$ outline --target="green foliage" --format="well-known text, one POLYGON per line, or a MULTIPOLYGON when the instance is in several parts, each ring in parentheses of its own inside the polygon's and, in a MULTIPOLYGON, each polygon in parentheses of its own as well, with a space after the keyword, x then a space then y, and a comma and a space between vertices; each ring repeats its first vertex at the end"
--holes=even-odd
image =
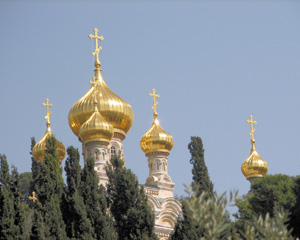
POLYGON ((112 218, 107 214, 107 205, 104 188, 102 187, 99 188, 98 183, 98 178, 97 174, 94 169, 94 158, 88 158, 82 173, 81 182, 81 190, 82 195, 86 208, 87 216, 91 223, 95 233, 95 238, 102 240, 110 240, 117 239, 117 235, 114 229, 113 224, 112 218))
POLYGON ((191 157, 190 162, 193 166, 192 173, 193 177, 192 188, 198 197, 199 195, 200 197, 201 193, 205 191, 208 195, 206 196, 213 196, 213 188, 214 188, 213 184, 210 179, 204 158, 204 152, 202 140, 200 137, 194 136, 195 137, 191 137, 191 141, 188 145, 188 148, 191 154, 191 157))
POLYGON ((296 176, 298 177, 293 178, 294 184, 294 190, 293 188, 296 197, 296 201, 290 212, 291 213, 290 218, 290 222, 289 226, 291 230, 292 228, 292 235, 300 239, 300 175, 296 176))
POLYGON ((154 232, 154 216, 152 211, 147 202, 147 198, 145 194, 142 186, 139 186, 136 176, 129 170, 125 168, 123 160, 119 157, 116 157, 111 160, 112 165, 108 166, 107 170, 107 174, 109 178, 109 182, 107 186, 107 189, 111 213, 115 221, 115 225, 118 235, 118 239, 127 240, 146 240, 158 239, 154 232))
POLYGON ((182 205, 182 207, 183 217, 178 219, 173 232, 171 235, 170 239, 173 240, 197 240, 204 236, 202 235, 203 230, 197 224, 197 222, 193 219, 192 214, 188 205, 189 198, 187 198, 181 201, 182 205))
POLYGON ((24 172, 19 175, 20 183, 20 188, 21 194, 22 194, 24 198, 24 202, 29 205, 30 203, 29 197, 30 193, 30 188, 32 180, 33 181, 32 177, 32 173, 30 172, 24 172))
POLYGON ((293 238, 290 234, 291 231, 289 231, 286 225, 287 219, 287 214, 283 211, 275 211, 273 217, 272 217, 267 213, 265 217, 261 217, 263 216, 261 215, 258 217, 254 216, 251 222, 248 222, 248 223, 244 232, 240 232, 240 235, 242 239, 249 240, 255 239, 268 240, 292 240, 293 238))
MULTIPOLYGON (((198 227, 202 230, 201 237, 200 239, 227 239, 229 238, 231 226, 228 220, 228 215, 226 209, 228 202, 225 194, 218 196, 214 197, 210 197, 210 194, 206 193, 207 192, 202 192, 201 196, 197 196, 197 194, 193 194, 191 198, 187 202, 187 207, 189 211, 189 217, 193 219, 196 223, 198 227)), ((231 194, 230 202, 235 197, 231 194)))
MULTIPOLYGON (((35 139, 33 136, 31 139, 31 149, 30 153, 31 157, 31 168, 32 176, 32 180, 30 184, 29 194, 31 195, 31 194, 35 189, 35 185, 34 187, 35 180, 38 174, 38 170, 40 169, 37 163, 34 159, 32 154, 32 150, 36 143, 35 139)), ((32 207, 32 204, 31 201, 29 205, 32 207)))
POLYGON ((1 208, 0 215, 0 239, 7 240, 5 239, 11 240, 9 239, 13 240, 14 218, 14 202, 13 195, 11 189, 11 177, 9 173, 9 166, 5 155, 0 155, 1 162, 0 181, 1 186, 0 191, 0 210, 1 208))
POLYGON ((63 187, 62 170, 59 164, 60 164, 57 151, 57 140, 53 137, 49 137, 46 142, 45 159, 39 162, 37 166, 38 171, 34 181, 35 190, 37 194, 38 201, 34 205, 35 210, 34 213, 34 217, 32 229, 31 239, 37 239, 41 236, 43 236, 47 239, 67 239, 65 229, 65 225, 63 221, 60 207, 61 201, 61 196, 63 191, 63 187), (37 229, 42 226, 44 226, 40 229, 37 229))
POLYGON ((78 150, 71 147, 67 148, 68 157, 66 161, 65 169, 67 181, 67 185, 64 197, 64 201, 62 205, 64 214, 63 215, 66 226, 66 232, 68 237, 72 239, 93 239, 93 230, 90 222, 87 216, 86 208, 82 197, 80 193, 81 175, 81 168, 79 162, 79 154, 78 150))
POLYGON ((288 211, 295 205, 296 201, 296 197, 293 191, 294 183, 290 176, 279 174, 275 175, 268 175, 261 179, 257 179, 251 186, 251 193, 248 199, 250 204, 252 208, 255 213, 265 216, 268 212, 272 218, 273 212, 279 209, 283 209, 288 211))
POLYGON ((1 163, 0 180, 1 185, 9 185, 10 181, 11 181, 11 177, 9 171, 9 166, 7 160, 6 155, 2 155, 0 154, 1 163))
POLYGON ((300 177, 293 178, 286 175, 279 174, 275 175, 268 175, 261 179, 257 179, 251 186, 251 189, 249 194, 241 199, 236 199, 236 204, 239 212, 234 215, 237 219, 236 226, 239 231, 246 231, 247 222, 251 221, 253 216, 257 217, 260 216, 266 217, 267 214, 271 220, 278 211, 289 212, 289 218, 287 222, 288 229, 293 229, 292 234, 295 237, 300 237, 300 199, 299 195, 300 189, 300 177))
POLYGON ((24 205, 25 205, 24 201, 24 197, 21 191, 21 187, 19 175, 17 170, 13 165, 12 167, 12 190, 14 202, 14 231, 13 236, 14 234, 14 239, 18 239, 22 240, 28 238, 28 234, 25 228, 25 224, 24 205))
POLYGON ((13 165, 12 170, 12 175, 10 175, 9 170, 9 166, 6 159, 6 155, 0 155, 1 160, 0 183, 0 239, 16 239, 20 240, 27 239, 28 236, 25 227, 24 214, 23 197, 20 190, 20 186, 19 175, 16 168, 13 165))
POLYGON ((226 209, 227 206, 233 202, 237 194, 238 193, 230 194, 230 200, 228 201, 225 194, 213 197, 208 197, 204 191, 200 196, 193 194, 191 198, 187 201, 187 205, 189 216, 203 231, 203 237, 197 239, 202 240, 211 240, 216 239, 223 240, 230 240, 234 239, 239 240, 251 240, 255 239, 272 240, 285 240, 294 239, 290 236, 290 232, 285 224, 287 220, 287 214, 283 211, 275 211, 272 219, 268 213, 264 218, 262 215, 256 216, 257 215, 252 216, 251 220, 246 221, 245 231, 236 232, 232 225, 228 220, 226 209))
MULTIPOLYGON (((192 187, 192 191, 197 195, 195 196, 199 196, 204 192, 206 192, 205 197, 209 198, 213 198, 214 196, 213 190, 214 186, 210 179, 204 158, 204 150, 202 140, 200 137, 195 136, 191 137, 191 141, 188 145, 188 148, 191 154, 190 162, 193 166, 192 171, 192 177, 193 181, 191 185, 192 187)), ((177 223, 176 223, 174 231, 171 236, 171 239, 175 240, 176 239, 190 239, 188 240, 198 239, 204 236, 202 226, 197 225, 194 220, 190 218, 190 214, 188 213, 188 209, 186 206, 187 202, 191 199, 187 199, 182 202, 183 206, 183 219, 178 219, 177 223)))

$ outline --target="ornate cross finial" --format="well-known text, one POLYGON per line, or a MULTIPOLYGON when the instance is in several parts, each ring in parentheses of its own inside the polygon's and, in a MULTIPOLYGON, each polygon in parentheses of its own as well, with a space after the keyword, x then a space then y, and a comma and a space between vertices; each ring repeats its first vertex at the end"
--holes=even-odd
POLYGON ((157 94, 155 94, 155 91, 157 90, 153 89, 151 94, 150 92, 149 95, 151 97, 153 97, 153 104, 152 108, 154 111, 154 115, 157 116, 156 105, 157 107, 158 102, 156 100, 156 96, 157 98, 161 97, 157 94))
POLYGON ((49 104, 49 100, 50 99, 46 98, 46 103, 42 103, 42 106, 46 106, 47 112, 46 116, 44 117, 47 121, 47 124, 50 124, 50 116, 52 113, 53 112, 49 111, 49 107, 53 107, 53 104, 49 104))
POLYGON ((32 196, 29 196, 29 199, 33 201, 35 203, 36 200, 37 202, 37 199, 35 191, 33 191, 32 194, 32 196))
POLYGON ((103 40, 104 40, 103 36, 98 36, 98 30, 96 27, 94 30, 95 35, 90 34, 89 37, 91 39, 95 39, 95 51, 91 54, 94 56, 96 56, 95 64, 95 68, 96 66, 97 68, 101 66, 101 64, 99 58, 99 53, 101 49, 102 51, 102 47, 100 45, 98 48, 98 40, 102 41, 103 40))
POLYGON ((251 136, 251 141, 254 142, 255 140, 254 139, 254 135, 255 129, 253 127, 253 123, 255 126, 257 122, 255 121, 253 121, 253 117, 254 116, 250 115, 250 120, 247 120, 247 123, 250 123, 251 130, 250 131, 249 136, 251 136))

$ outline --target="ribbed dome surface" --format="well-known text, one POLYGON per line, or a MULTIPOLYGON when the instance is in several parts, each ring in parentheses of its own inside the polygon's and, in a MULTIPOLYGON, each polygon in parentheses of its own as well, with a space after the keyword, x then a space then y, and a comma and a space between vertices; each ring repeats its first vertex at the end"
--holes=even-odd
POLYGON ((97 83, 89 89, 87 93, 72 106, 69 113, 68 120, 70 127, 75 135, 79 137, 79 132, 82 125, 90 118, 93 113, 94 109, 94 87, 96 87, 97 95, 96 93, 97 106, 99 111, 101 115, 107 122, 111 124, 115 132, 120 132, 125 135, 130 129, 132 125, 134 118, 133 110, 130 105, 124 100, 120 97, 113 93, 107 86, 103 79, 100 68, 96 68, 95 71, 95 80, 97 83))
POLYGON ((254 143, 253 143, 250 155, 249 156, 244 162, 241 167, 242 172, 243 174, 246 178, 259 177, 263 177, 268 171, 268 166, 266 161, 260 157, 255 148, 254 143))
POLYGON ((97 107, 96 106, 93 115, 81 126, 79 134, 80 139, 85 143, 93 141, 100 141, 109 143, 113 136, 114 131, 112 125, 105 121, 98 111, 97 107))
MULTIPOLYGON (((54 136, 51 130, 50 126, 48 126, 46 131, 42 139, 37 143, 35 145, 32 150, 32 155, 36 162, 38 162, 44 159, 45 158, 46 142, 47 138, 51 136, 54 136)), ((59 156, 60 164, 65 157, 66 153, 66 151, 64 145, 59 141, 57 139, 57 151, 59 156)))
POLYGON ((173 147, 174 143, 173 137, 169 134, 163 130, 163 128, 159 125, 159 121, 155 117, 152 125, 150 129, 145 133, 140 142, 140 146, 143 151, 147 154, 151 152, 164 152, 169 153, 173 147))

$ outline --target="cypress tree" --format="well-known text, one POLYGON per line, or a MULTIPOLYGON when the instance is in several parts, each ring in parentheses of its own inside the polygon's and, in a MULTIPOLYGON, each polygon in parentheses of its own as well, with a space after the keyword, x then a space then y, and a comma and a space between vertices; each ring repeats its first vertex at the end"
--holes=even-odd
POLYGON ((17 170, 15 166, 12 166, 12 191, 14 199, 14 239, 23 240, 23 239, 27 239, 28 235, 28 234, 25 228, 24 206, 25 204, 23 201, 23 196, 21 192, 21 189, 19 175, 17 170))
POLYGON ((154 232, 154 215, 150 207, 147 202, 147 197, 142 186, 139 186, 137 178, 132 172, 123 166, 124 162, 118 157, 116 157, 111 160, 112 165, 107 167, 107 174, 109 178, 109 182, 107 186, 108 196, 110 205, 109 205, 112 216, 114 217, 116 229, 118 234, 118 238, 124 240, 158 239, 154 232))
MULTIPOLYGON (((193 136, 190 143, 188 144, 188 148, 191 154, 190 162, 193 166, 192 171, 192 177, 193 181, 191 185, 193 191, 196 197, 198 197, 204 192, 206 192, 206 198, 214 198, 213 188, 213 184, 210 179, 206 165, 204 159, 204 150, 202 141, 201 137, 193 136)), ((171 237, 172 240, 179 240, 183 239, 190 240, 196 240, 204 237, 203 233, 203 229, 200 228, 195 221, 188 212, 187 204, 190 199, 186 198, 182 203, 183 219, 178 219, 171 237)))
POLYGON ((30 188, 29 193, 30 195, 34 190, 35 192, 35 187, 34 185, 36 176, 37 178, 39 168, 37 163, 34 159, 32 154, 32 150, 36 143, 35 139, 33 136, 31 139, 31 146, 30 150, 31 149, 30 153, 31 157, 31 168, 32 176, 32 180, 30 184, 30 188))
POLYGON ((79 163, 79 154, 78 150, 71 146, 67 149, 68 157, 66 161, 65 168, 67 183, 66 190, 64 196, 64 201, 63 208, 64 213, 63 215, 66 226, 66 233, 69 238, 82 239, 93 239, 93 230, 90 222, 87 216, 86 209, 84 203, 83 198, 80 193, 81 175, 81 167, 79 163))
POLYGON ((5 155, 0 155, 1 162, 0 181, 0 215, 0 239, 3 240, 14 240, 14 214, 15 216, 14 207, 14 198, 13 194, 11 190, 11 176, 9 172, 9 166, 5 155))
POLYGON ((32 239, 37 239, 38 235, 43 236, 47 239, 67 239, 65 229, 65 225, 63 221, 60 205, 63 188, 62 170, 59 164, 60 164, 57 151, 57 140, 53 137, 49 137, 46 141, 45 159, 39 162, 37 168, 37 175, 34 180, 35 182, 34 184, 38 199, 35 205, 34 218, 32 230, 32 239), (39 233, 40 229, 36 229, 42 225, 43 232, 39 233), (40 222, 36 222, 39 220, 40 222))
POLYGON ((107 214, 107 206, 105 192, 103 186, 99 188, 98 182, 98 178, 97 174, 94 169, 94 158, 88 158, 82 173, 81 184, 81 193, 83 197, 86 208, 87 215, 91 223, 95 233, 94 237, 101 240, 110 240, 117 239, 115 230, 114 230, 112 218, 107 214))
POLYGON ((188 145, 188 148, 191 154, 191 156, 190 163, 193 165, 192 172, 193 177, 192 188, 197 197, 201 195, 201 193, 206 192, 208 195, 208 197, 213 197, 213 188, 214 188, 213 184, 210 179, 204 158, 204 150, 202 140, 200 137, 194 136, 192 138, 191 136, 191 141, 188 145))

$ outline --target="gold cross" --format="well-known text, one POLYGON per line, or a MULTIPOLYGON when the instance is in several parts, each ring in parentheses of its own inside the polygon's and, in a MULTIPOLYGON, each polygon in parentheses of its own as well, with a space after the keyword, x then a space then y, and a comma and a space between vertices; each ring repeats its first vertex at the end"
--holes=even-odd
POLYGON ((48 124, 50 124, 50 116, 52 113, 53 112, 49 111, 49 107, 53 107, 53 104, 49 104, 49 100, 50 99, 46 98, 46 103, 42 103, 43 106, 46 106, 47 110, 47 113, 45 117, 44 117, 47 121, 48 124))
POLYGON ((157 101, 156 103, 156 96, 157 98, 161 97, 157 94, 155 94, 156 89, 155 91, 155 89, 151 90, 154 92, 148 94, 150 95, 148 96, 153 97, 153 104, 152 108, 154 111, 154 115, 157 115, 156 107, 158 103, 157 101))
POLYGON ((35 202, 37 199, 35 191, 33 191, 32 194, 32 196, 29 196, 29 199, 33 201, 35 204, 35 202))
POLYGON ((89 37, 91 39, 95 39, 95 50, 92 54, 94 57, 96 54, 96 58, 95 65, 96 67, 100 67, 101 65, 99 58, 99 53, 101 49, 102 51, 102 47, 100 45, 98 48, 98 40, 102 41, 104 40, 103 36, 98 36, 98 30, 96 27, 94 30, 95 35, 90 34, 89 37))
POLYGON ((253 121, 253 117, 254 116, 250 115, 250 120, 247 120, 247 123, 250 123, 251 130, 250 131, 249 136, 251 136, 251 140, 254 141, 254 135, 255 129, 253 127, 253 123, 255 126, 257 122, 255 121, 253 121))

